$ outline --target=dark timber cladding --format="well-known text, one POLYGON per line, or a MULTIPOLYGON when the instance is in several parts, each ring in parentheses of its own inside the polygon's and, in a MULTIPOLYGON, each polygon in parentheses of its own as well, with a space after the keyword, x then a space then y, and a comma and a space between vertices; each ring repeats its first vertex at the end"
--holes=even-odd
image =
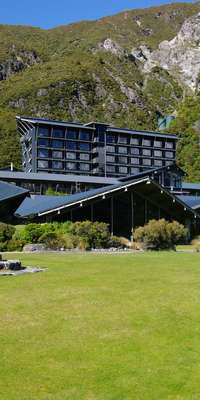
POLYGON ((158 132, 131 130, 115 128, 106 124, 95 122, 85 124, 64 122, 33 118, 17 117, 18 130, 21 134, 21 138, 23 161, 23 169, 27 172, 41 172, 84 175, 108 177, 120 177, 137 174, 150 169, 168 166, 175 161, 177 136, 168 134, 162 134, 158 132))

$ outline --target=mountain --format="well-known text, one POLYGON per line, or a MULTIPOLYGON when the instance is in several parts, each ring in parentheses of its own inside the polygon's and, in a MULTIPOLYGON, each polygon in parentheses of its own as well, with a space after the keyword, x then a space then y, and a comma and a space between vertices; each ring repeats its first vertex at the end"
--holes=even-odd
MULTIPOLYGON (((157 129, 158 118, 170 114, 177 115, 176 121, 170 129, 177 132, 181 128, 178 158, 180 163, 189 174, 190 179, 200 179, 200 170, 199 163, 195 162, 195 170, 191 171, 186 157, 188 142, 185 138, 186 127, 181 122, 188 96, 198 105, 200 58, 199 42, 200 34, 200 3, 179 3, 152 8, 127 11, 95 21, 85 21, 49 30, 29 27, 0 25, 0 32, 0 167, 8 165, 12 160, 16 166, 20 166, 20 145, 15 126, 15 115, 22 115, 44 117, 85 122, 91 120, 105 121, 114 125, 132 128, 157 129)), ((200 119, 197 112, 195 118, 200 119)))

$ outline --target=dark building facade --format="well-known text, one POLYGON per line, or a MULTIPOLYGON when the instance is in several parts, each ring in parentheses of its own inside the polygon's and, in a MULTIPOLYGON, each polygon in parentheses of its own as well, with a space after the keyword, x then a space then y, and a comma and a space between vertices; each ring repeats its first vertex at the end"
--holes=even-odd
POLYGON ((21 136, 23 167, 23 171, 35 173, 40 172, 109 177, 125 177, 129 175, 136 175, 141 172, 144 172, 150 169, 164 167, 169 165, 175 161, 176 155, 176 145, 177 139, 176 135, 166 134, 162 134, 157 132, 123 129, 115 128, 105 124, 92 122, 85 124, 63 122, 32 118, 17 117, 17 122, 18 130, 21 136))

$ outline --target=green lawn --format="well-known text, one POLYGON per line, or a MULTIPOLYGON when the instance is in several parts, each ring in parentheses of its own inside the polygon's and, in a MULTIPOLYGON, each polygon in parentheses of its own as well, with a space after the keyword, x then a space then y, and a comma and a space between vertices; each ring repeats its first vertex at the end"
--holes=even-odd
POLYGON ((76 255, 57 254, 33 255, 20 255, 21 259, 29 265, 48 266, 48 272, 16 277, 0 277, 0 400, 132 400, 136 399, 147 400, 190 400, 200 400, 200 253, 187 254, 164 253, 105 255, 90 254, 76 255))

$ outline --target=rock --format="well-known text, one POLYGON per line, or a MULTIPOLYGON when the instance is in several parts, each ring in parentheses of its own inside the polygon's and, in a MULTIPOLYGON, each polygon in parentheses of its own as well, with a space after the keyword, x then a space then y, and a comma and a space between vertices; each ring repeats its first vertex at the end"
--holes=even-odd
POLYGON ((150 59, 151 55, 151 50, 145 45, 141 45, 141 46, 135 49, 132 49, 131 54, 131 56, 142 63, 144 63, 150 59))
POLYGON ((43 244, 28 244, 24 246, 23 251, 26 252, 42 252, 47 250, 47 247, 43 244))
POLYGON ((38 97, 45 96, 48 94, 48 90, 44 88, 42 88, 38 90, 37 95, 38 97))
POLYGON ((118 56, 124 56, 125 54, 125 52, 123 48, 117 43, 112 40, 113 39, 108 38, 104 40, 104 42, 99 44, 99 49, 102 50, 106 51, 118 56))
POLYGON ((38 56, 35 51, 32 51, 22 50, 18 52, 14 47, 12 50, 12 54, 9 59, 4 62, 0 64, 0 81, 8 79, 10 76, 23 70, 28 67, 41 62, 41 60, 38 56))

